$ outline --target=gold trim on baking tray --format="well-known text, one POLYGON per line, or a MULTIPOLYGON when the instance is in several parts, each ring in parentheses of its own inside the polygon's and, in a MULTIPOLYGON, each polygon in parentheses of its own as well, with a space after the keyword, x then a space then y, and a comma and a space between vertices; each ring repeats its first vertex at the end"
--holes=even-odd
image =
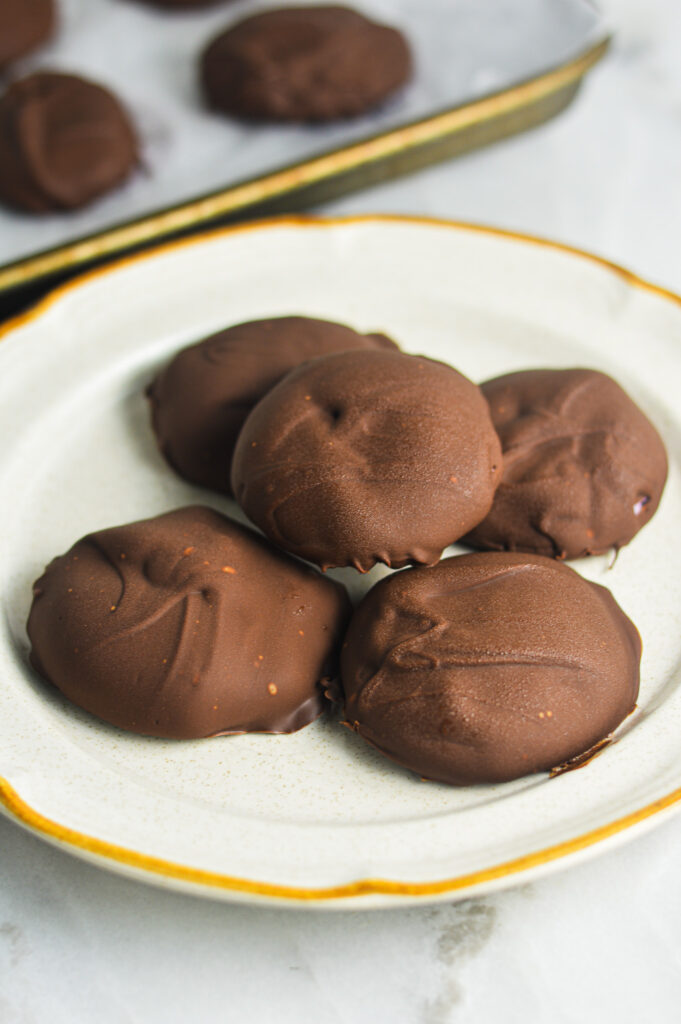
MULTIPOLYGON (((238 877, 190 867, 134 851, 85 834, 47 818, 24 801, 8 781, 0 776, 0 809, 17 822, 55 844, 67 846, 76 853, 103 859, 130 870, 172 879, 185 884, 226 892, 245 893, 265 898, 303 902, 338 901, 375 895, 423 897, 458 893, 487 883, 506 879, 535 867, 550 864, 607 840, 681 803, 681 789, 676 789, 639 809, 571 839, 495 865, 457 876, 430 882, 420 882, 375 878, 366 878, 338 886, 313 888, 278 884, 238 877)), ((681 307, 681 295, 651 283, 616 264, 575 247, 513 231, 428 217, 380 215, 332 218, 296 217, 281 218, 211 231, 209 237, 280 227, 322 228, 341 224, 368 223, 426 224, 434 227, 487 234, 551 248, 595 263, 637 288, 650 292, 681 307)), ((16 317, 0 328, 0 338, 41 316, 66 294, 95 279, 137 262, 153 258, 156 254, 203 243, 206 236, 165 243, 151 252, 128 257, 106 267, 95 270, 57 289, 31 310, 16 317)))
POLYGON ((111 256, 198 229, 215 221, 303 209, 352 191, 444 160, 538 125, 560 112, 573 99, 585 74, 605 55, 610 41, 608 37, 564 65, 505 90, 274 172, 58 247, 0 267, 0 294, 74 271, 111 256))

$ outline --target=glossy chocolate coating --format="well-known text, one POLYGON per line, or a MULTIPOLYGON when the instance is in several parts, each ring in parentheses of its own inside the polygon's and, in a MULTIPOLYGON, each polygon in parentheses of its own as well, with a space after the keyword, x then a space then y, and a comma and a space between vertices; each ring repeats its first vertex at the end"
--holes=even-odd
POLYGON ((443 549, 477 524, 488 512, 501 470, 501 451, 485 402, 478 388, 450 366, 424 358, 391 351, 357 350, 318 358, 294 370, 262 399, 248 417, 237 442, 232 469, 234 495, 252 520, 277 544, 324 567, 352 565, 364 572, 380 561, 393 567, 436 562, 443 549))
POLYGON ((137 141, 129 118, 117 99, 103 87, 73 75, 40 72, 12 83, 0 100, 0 201, 23 210, 39 213, 73 209, 84 206, 124 181, 137 162, 137 141))
POLYGON ((269 10, 250 17, 215 38, 203 54, 201 66, 203 85, 209 104, 215 109, 243 118, 289 121, 325 121, 358 115, 380 103, 411 77, 411 57, 407 41, 396 29, 370 21, 360 13, 342 6, 304 6, 269 10))
POLYGON ((205 507, 189 507, 136 523, 96 532, 78 541, 66 554, 53 560, 36 584, 28 626, 33 666, 73 702, 115 726, 142 734, 173 738, 195 738, 242 732, 294 732, 314 720, 323 711, 322 681, 334 673, 336 649, 350 611, 345 589, 275 549, 253 532, 205 507))
POLYGON ((0 0, 0 72, 7 68, 11 63, 28 54, 49 40, 55 30, 56 20, 56 12, 54 0, 0 0))
POLYGON ((667 458, 663 442, 650 421, 616 382, 603 373, 587 369, 552 370, 538 369, 504 375, 482 385, 504 453, 504 472, 490 513, 465 540, 477 548, 525 551, 571 559, 621 548, 651 519, 659 504, 667 476, 667 458))
POLYGON ((509 553, 477 553, 443 560, 437 566, 394 574, 375 585, 354 614, 343 649, 342 672, 347 724, 386 755, 424 777, 456 785, 504 781, 556 767, 594 748, 633 710, 638 693, 641 646, 638 632, 607 590, 582 578, 571 567, 540 556, 509 553))
POLYGON ((191 482, 229 494, 231 461, 238 435, 251 408, 288 372, 303 362, 320 355, 355 348, 396 348, 394 342, 380 334, 363 335, 341 324, 298 316, 291 316, 250 322, 233 326, 180 351, 155 379, 149 390, 153 425, 160 448, 170 465, 182 476, 191 482))

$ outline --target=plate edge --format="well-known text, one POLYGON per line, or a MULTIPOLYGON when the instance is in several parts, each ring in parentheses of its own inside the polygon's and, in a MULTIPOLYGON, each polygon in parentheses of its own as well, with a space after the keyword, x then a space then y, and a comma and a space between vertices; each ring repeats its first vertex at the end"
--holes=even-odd
MULTIPOLYGON (((60 845, 131 870, 172 879, 186 885, 283 901, 306 903, 351 900, 365 896, 422 897, 456 893, 508 878, 534 868, 554 863, 611 838, 681 803, 681 788, 676 789, 639 809, 571 839, 484 869, 433 882, 412 882, 368 877, 338 886, 317 888, 299 887, 248 879, 190 867, 128 849, 67 827, 41 814, 24 801, 6 779, 0 777, 0 810, 30 831, 60 845)), ((301 216, 278 217, 254 223, 217 229, 197 237, 170 242, 89 272, 57 288, 30 310, 11 319, 0 327, 0 341, 17 329, 37 319, 67 295, 93 280, 162 254, 228 235, 280 227, 320 228, 369 223, 410 224, 485 234, 550 248, 584 259, 602 267, 632 286, 652 293, 681 307, 681 295, 646 280, 618 264, 573 246, 532 235, 489 226, 429 217, 390 215, 364 215, 332 218, 301 216)))
POLYGON ((0 325, 0 342, 12 332, 43 315, 64 297, 95 280, 157 257, 232 235, 283 228, 321 229, 366 224, 394 224, 422 226, 488 235, 540 246, 584 259, 606 269, 630 285, 659 296, 681 307, 681 294, 649 281, 615 262, 575 246, 540 236, 486 224, 427 216, 391 214, 369 214, 332 217, 297 214, 271 217, 256 221, 213 229, 199 235, 167 242, 148 250, 121 258, 104 266, 88 271, 54 289, 27 310, 12 317, 0 325))
POLYGON ((8 817, 44 839, 117 867, 173 880, 188 886, 254 896, 271 900, 307 903, 355 900, 359 897, 434 897, 455 893, 508 879, 531 869, 548 865, 585 850, 641 824, 652 817, 681 803, 681 787, 637 810, 573 838, 486 868, 445 879, 427 882, 415 882, 378 878, 364 878, 337 886, 317 887, 296 886, 244 878, 191 867, 129 849, 61 825, 32 808, 4 778, 0 777, 0 808, 8 817))

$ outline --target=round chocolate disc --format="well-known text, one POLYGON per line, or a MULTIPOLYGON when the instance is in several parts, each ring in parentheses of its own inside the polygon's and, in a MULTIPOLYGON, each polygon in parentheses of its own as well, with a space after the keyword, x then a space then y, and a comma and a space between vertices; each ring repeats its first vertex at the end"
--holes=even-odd
POLYGON ((23 210, 39 213, 79 208, 126 180, 137 161, 137 143, 134 130, 126 113, 117 99, 103 87, 73 75, 48 72, 40 72, 12 83, 0 100, 0 201, 23 210))
POLYGON ((587 369, 551 370, 542 369, 518 372, 499 377, 481 385, 503 448, 504 472, 489 515, 464 539, 473 546, 493 550, 518 550, 571 559, 621 548, 652 518, 658 506, 667 477, 667 458, 664 445, 654 426, 616 382, 603 373, 587 369))
POLYGON ((411 563, 433 564, 447 545, 454 542, 487 514, 501 470, 500 446, 479 388, 448 365, 395 351, 357 350, 318 358, 293 371, 271 390, 251 412, 239 436, 232 465, 232 484, 236 498, 253 521, 278 545, 324 567, 353 565, 363 572, 379 561, 396 568, 411 563))
POLYGON ((0 73, 12 63, 47 42, 53 34, 56 24, 56 10, 54 0, 0 0, 0 73))
POLYGON ((28 625, 33 666, 73 702, 115 726, 142 734, 174 738, 195 738, 242 732, 290 733, 312 722, 323 710, 322 682, 334 672, 336 650, 350 610, 344 588, 278 551, 253 532, 207 508, 189 507, 136 523, 96 532, 77 542, 66 554, 53 560, 36 584, 28 625))
POLYGON ((290 121, 324 121, 358 115, 380 103, 411 77, 411 58, 407 42, 399 30, 371 21, 358 12, 342 6, 305 6, 268 10, 252 16, 225 31, 213 40, 203 54, 201 66, 203 85, 209 104, 216 109, 242 118, 290 121))
POLYGON ((380 334, 363 335, 341 324, 298 316, 291 316, 250 322, 233 326, 180 351, 155 379, 149 389, 153 425, 160 448, 169 463, 181 476, 194 483, 229 494, 231 461, 239 432, 250 410, 288 372, 303 362, 320 355, 356 348, 396 348, 394 342, 380 334))
POLYGON ((557 767, 594 749, 634 708, 639 690, 640 635, 607 589, 585 580, 567 565, 539 556, 510 553, 477 553, 445 560, 431 568, 408 570, 385 578, 372 589, 354 614, 343 649, 342 668, 346 723, 387 756, 424 777, 456 785, 504 781, 557 767))

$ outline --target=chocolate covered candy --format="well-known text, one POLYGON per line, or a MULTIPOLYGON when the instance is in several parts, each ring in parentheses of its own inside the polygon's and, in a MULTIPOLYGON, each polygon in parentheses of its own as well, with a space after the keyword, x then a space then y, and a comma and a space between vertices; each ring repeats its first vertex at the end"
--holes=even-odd
POLYGON ((638 693, 641 646, 638 632, 606 589, 582 578, 568 566, 541 556, 510 553, 478 553, 443 560, 436 567, 407 570, 384 579, 369 592, 353 616, 342 651, 342 676, 347 724, 386 755, 424 777, 456 785, 501 782, 559 766, 592 750, 633 710, 638 693))
POLYGON ((588 369, 551 370, 537 369, 503 375, 481 385, 503 448, 504 472, 489 515, 464 539, 474 547, 525 551, 571 559, 621 548, 652 518, 658 506, 667 477, 667 458, 663 442, 651 422, 616 382, 603 373, 588 369))
POLYGON ((0 0, 0 73, 13 62, 25 56, 49 40, 54 31, 56 23, 56 12, 54 0, 0 0))
POLYGON ((288 316, 245 323, 230 327, 180 351, 158 375, 149 389, 153 425, 161 451, 174 469, 189 481, 225 493, 230 493, 230 474, 232 458, 238 435, 250 410, 288 372, 303 362, 319 355, 357 348, 396 348, 394 342, 380 334, 363 335, 341 324, 299 316, 288 316))
POLYGON ((103 87, 74 75, 40 72, 12 83, 0 100, 0 201, 17 208, 35 213, 44 213, 81 207, 119 185, 127 178, 137 162, 137 141, 130 119, 115 96, 103 87))
POLYGON ((53 560, 36 584, 28 625, 33 666, 73 702, 117 727, 147 735, 176 738, 195 738, 242 732, 292 733, 314 720, 323 710, 322 682, 335 671, 335 652, 350 610, 344 588, 278 551, 253 532, 207 508, 189 507, 146 520, 94 533, 77 542, 66 554, 53 560))
POLYGON ((325 568, 352 565, 365 572, 379 561, 393 567, 437 561, 444 547, 460 538, 487 514, 501 470, 501 451, 485 402, 478 388, 449 365, 393 351, 357 350, 318 358, 291 372, 263 398, 248 416, 237 442, 231 473, 235 496, 251 519, 278 545, 325 568))
POLYGON ((304 6, 269 10, 256 14, 229 28, 213 40, 202 55, 201 72, 204 90, 210 106, 222 112, 249 119, 284 121, 326 121, 358 115, 382 102, 409 79, 411 74, 411 56, 405 37, 394 28, 373 22, 358 12, 342 6, 304 6))

